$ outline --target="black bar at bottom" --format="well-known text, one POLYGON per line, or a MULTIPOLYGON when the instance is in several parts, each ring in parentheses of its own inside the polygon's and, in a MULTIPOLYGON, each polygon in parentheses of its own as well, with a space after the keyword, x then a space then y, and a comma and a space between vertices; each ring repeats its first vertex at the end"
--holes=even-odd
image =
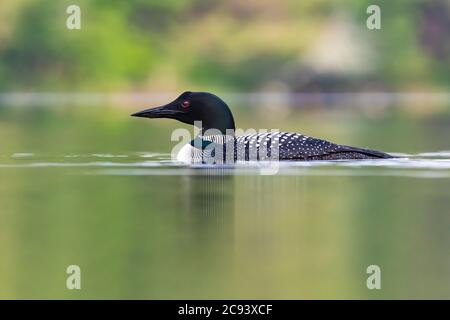
POLYGON ((94 310, 103 316, 109 314, 116 316, 122 315, 127 317, 135 313, 140 315, 144 319, 270 319, 289 319, 293 317, 318 316, 328 315, 335 316, 342 315, 346 316, 353 315, 361 318, 372 317, 387 317, 386 308, 398 308, 403 313, 413 313, 417 316, 422 311, 426 314, 438 312, 438 308, 447 309, 450 304, 449 301, 387 300, 355 300, 351 301, 341 300, 119 300, 11 300, 7 301, 0 301, 0 307, 3 314, 9 307, 15 316, 31 312, 35 314, 42 312, 48 313, 56 308, 63 310, 65 315, 85 317, 87 315, 91 316, 94 310))

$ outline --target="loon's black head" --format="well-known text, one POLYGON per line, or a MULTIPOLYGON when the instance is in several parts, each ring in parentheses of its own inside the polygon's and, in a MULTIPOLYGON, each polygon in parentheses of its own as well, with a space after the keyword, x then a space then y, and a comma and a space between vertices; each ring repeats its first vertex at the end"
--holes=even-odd
POLYGON ((164 106, 148 109, 133 114, 131 116, 151 118, 166 118, 175 119, 184 123, 190 124, 194 124, 195 121, 202 121, 202 130, 215 129, 221 131, 224 135, 227 129, 235 129, 234 119, 230 110, 225 102, 215 95, 205 92, 183 92, 178 98, 164 106))

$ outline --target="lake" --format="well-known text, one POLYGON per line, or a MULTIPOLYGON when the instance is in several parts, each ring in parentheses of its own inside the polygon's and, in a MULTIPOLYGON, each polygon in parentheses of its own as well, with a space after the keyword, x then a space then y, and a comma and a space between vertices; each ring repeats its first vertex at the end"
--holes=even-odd
POLYGON ((262 174, 257 163, 220 167, 198 165, 193 167, 171 161, 170 152, 175 143, 170 140, 170 133, 181 125, 169 120, 132 119, 129 114, 140 109, 105 106, 15 107, 1 106, 0 114, 0 298, 63 299, 99 298, 106 299, 246 299, 354 298, 365 299, 450 298, 450 113, 420 114, 397 108, 379 113, 331 110, 286 112, 270 116, 263 110, 254 117, 252 108, 241 108, 235 112, 238 126, 291 130, 345 144, 369 147, 399 154, 401 159, 371 161, 297 162, 282 163, 275 175, 262 174), (70 264, 81 267, 81 290, 66 289, 67 268, 70 264), (379 265, 381 272, 381 289, 369 290, 366 285, 370 265, 379 265))

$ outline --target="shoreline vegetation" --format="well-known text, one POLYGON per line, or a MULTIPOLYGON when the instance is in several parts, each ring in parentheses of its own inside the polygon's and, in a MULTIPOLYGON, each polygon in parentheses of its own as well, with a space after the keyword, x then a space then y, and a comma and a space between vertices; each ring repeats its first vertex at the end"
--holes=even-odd
POLYGON ((425 3, 418 0, 382 3, 382 30, 369 30, 366 26, 368 0, 337 2, 329 0, 307 2, 290 0, 280 2, 266 1, 215 1, 211 3, 195 0, 171 1, 136 1, 108 3, 80 0, 82 25, 80 30, 67 30, 66 23, 68 1, 34 0, 18 0, 14 5, 9 1, 0 3, 0 92, 80 92, 179 92, 187 88, 215 92, 285 92, 291 94, 306 92, 313 93, 378 92, 425 92, 448 91, 450 83, 450 54, 448 26, 450 22, 450 11, 448 2, 438 0, 425 3))
MULTIPOLYGON (((256 112, 275 108, 278 114, 295 111, 310 112, 332 111, 347 112, 356 112, 372 114, 386 113, 390 110, 399 110, 403 113, 426 117, 433 114, 448 114, 450 110, 450 92, 356 92, 334 93, 291 93, 269 92, 243 92, 237 93, 230 92, 221 94, 230 104, 232 108, 241 109, 251 108, 256 112)), ((92 107, 105 105, 115 108, 132 108, 144 106, 156 106, 176 96, 177 92, 123 92, 0 92, 0 107, 39 107, 88 106, 92 107)))

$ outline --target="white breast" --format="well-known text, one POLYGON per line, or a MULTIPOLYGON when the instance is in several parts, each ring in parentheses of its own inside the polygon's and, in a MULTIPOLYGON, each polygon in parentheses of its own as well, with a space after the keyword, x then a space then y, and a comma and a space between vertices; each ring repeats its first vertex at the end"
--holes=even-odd
POLYGON ((176 157, 176 160, 180 162, 188 163, 188 164, 193 162, 193 156, 194 148, 190 144, 186 144, 181 148, 176 157))

